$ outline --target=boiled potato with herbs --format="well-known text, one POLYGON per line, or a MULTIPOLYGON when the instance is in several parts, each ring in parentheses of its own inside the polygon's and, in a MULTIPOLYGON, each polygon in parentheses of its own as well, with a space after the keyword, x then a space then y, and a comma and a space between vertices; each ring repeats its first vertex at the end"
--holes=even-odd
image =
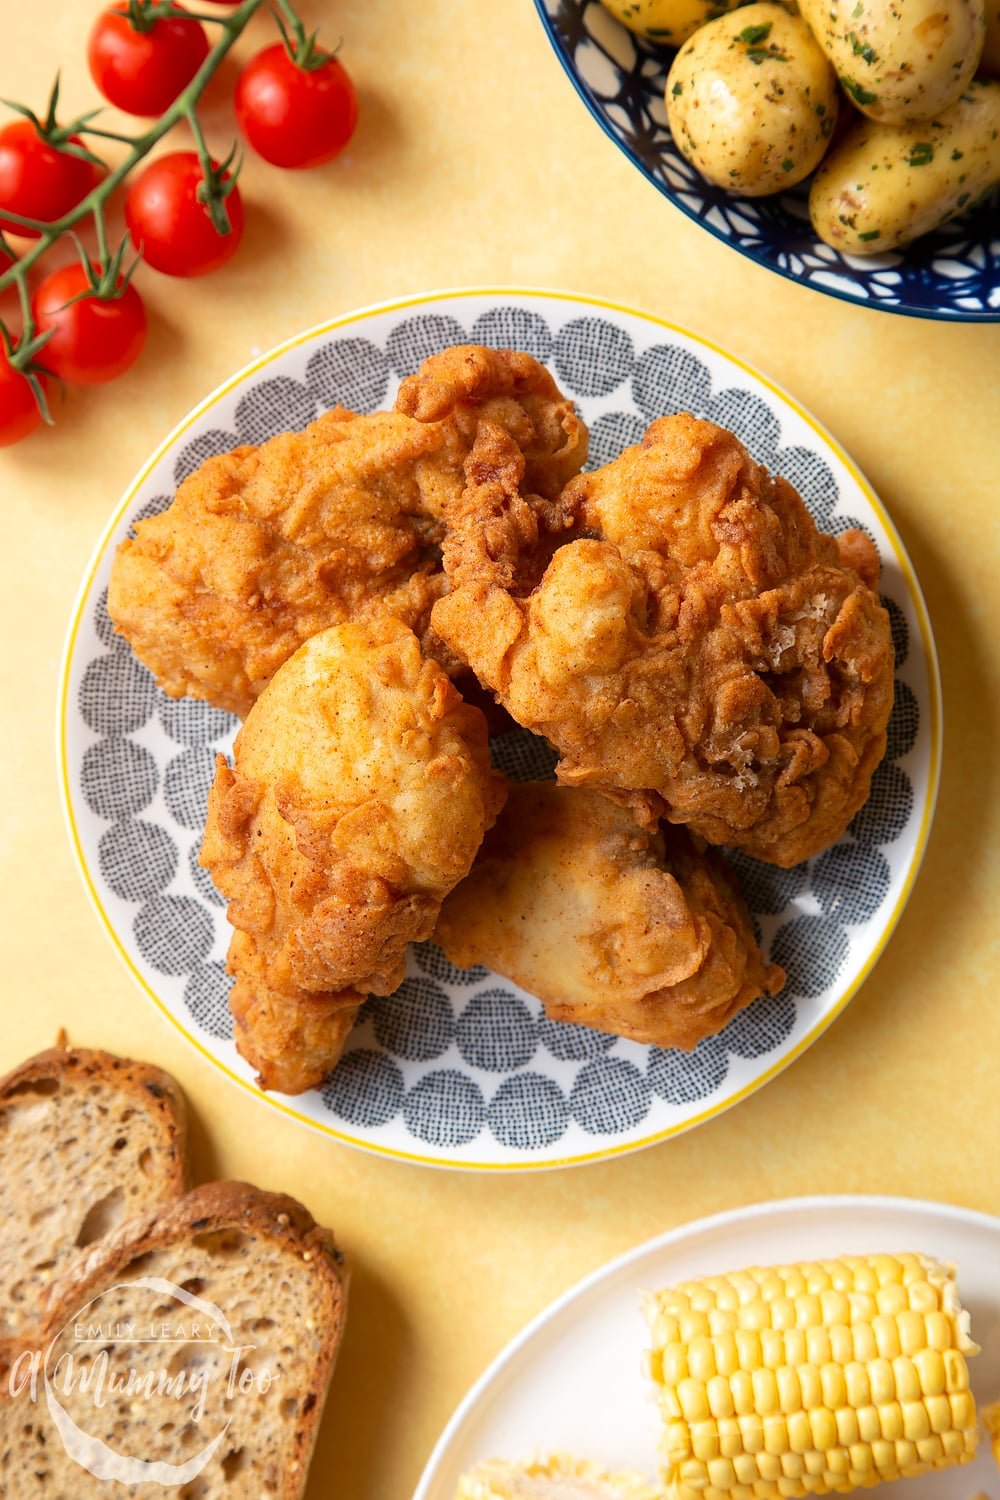
POLYGON ((1000 82, 978 79, 970 83, 959 101, 931 121, 900 126, 862 120, 847 134, 823 164, 812 185, 809 203, 813 226, 820 237, 836 249, 854 255, 876 254, 902 246, 934 229, 973 204, 1000 180, 1000 82))
POLYGON ((666 110, 674 141, 685 158, 708 180, 738 195, 761 196, 785 190, 808 176, 822 157, 836 122, 838 100, 835 75, 805 22, 779 5, 762 0, 705 24, 678 51, 666 81, 666 110))
POLYGON ((954 103, 976 71, 983 46, 985 23, 985 0, 800 0, 801 10, 855 106, 872 119, 898 123, 931 118, 954 103))
POLYGON ((601 0, 606 9, 632 31, 655 42, 676 47, 689 38, 696 30, 707 22, 730 11, 740 4, 740 0, 601 0))

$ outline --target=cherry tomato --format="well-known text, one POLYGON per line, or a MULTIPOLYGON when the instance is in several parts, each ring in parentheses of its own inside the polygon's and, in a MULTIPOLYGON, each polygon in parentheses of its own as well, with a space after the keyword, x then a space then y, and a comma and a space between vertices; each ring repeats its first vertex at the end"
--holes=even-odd
POLYGON ((76 385, 104 384, 125 372, 137 359, 145 342, 147 322, 142 298, 130 283, 112 299, 88 295, 90 284, 83 266, 76 262, 51 273, 38 287, 32 305, 38 331, 55 330, 36 358, 51 374, 76 385))
POLYGON ((148 31, 137 30, 129 21, 127 3, 116 5, 98 17, 91 32, 88 44, 88 61, 91 74, 99 90, 109 102, 127 113, 140 116, 156 116, 163 113, 192 79, 208 54, 209 44, 202 26, 179 6, 168 16, 155 20, 148 31))
POLYGON ((204 175, 196 152, 176 152, 157 158, 133 179, 126 198, 125 217, 133 241, 150 267, 172 276, 193 277, 210 273, 225 264, 237 251, 243 231, 243 208, 238 188, 234 187, 225 200, 232 229, 222 236, 212 224, 205 206, 196 196, 204 175))
POLYGON ((302 69, 291 59, 282 43, 267 47, 250 59, 240 74, 235 95, 238 123, 249 144, 268 162, 286 168, 306 168, 324 163, 339 155, 353 135, 358 119, 358 100, 350 76, 337 59, 330 56, 314 69, 302 69))
POLYGON ((25 376, 12 368, 4 351, 0 348, 0 447, 12 445, 26 437, 38 426, 42 419, 41 413, 30 385, 25 376))
MULTIPOLYGON (((2 219, 3 209, 47 223, 59 219, 91 191, 101 176, 96 165, 51 145, 40 136, 33 123, 26 119, 17 119, 0 129, 0 228, 20 236, 38 239, 39 233, 2 219)), ((72 137, 73 144, 81 144, 77 137, 72 137)))

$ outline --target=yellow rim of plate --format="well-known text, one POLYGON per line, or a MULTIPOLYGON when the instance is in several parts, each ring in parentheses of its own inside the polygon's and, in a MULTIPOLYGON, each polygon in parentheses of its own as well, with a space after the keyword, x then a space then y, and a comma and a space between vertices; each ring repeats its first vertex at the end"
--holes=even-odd
POLYGON ((891 519, 865 477, 826 429, 783 388, 714 342, 664 318, 606 299, 540 288, 474 287, 443 290, 367 306, 316 326, 280 344, 241 369, 191 410, 161 443, 134 478, 113 513, 95 549, 75 603, 61 666, 58 707, 57 748, 63 805, 79 869, 102 926, 129 972, 156 1006, 191 1045, 236 1085, 281 1113, 340 1142, 389 1158, 452 1170, 511 1172, 543 1171, 598 1161, 644 1149, 713 1119, 763 1087, 806 1051, 845 1009, 877 963, 903 911, 923 859, 937 797, 941 752, 941 719, 939 665, 925 601, 908 556, 891 519), (436 302, 483 297, 535 298, 598 307, 662 327, 712 351, 760 382, 799 416, 846 467, 879 518, 889 538, 917 616, 927 669, 931 711, 931 752, 926 798, 904 885, 872 953, 842 997, 788 1053, 730 1097, 699 1114, 642 1139, 586 1153, 542 1161, 504 1162, 451 1161, 385 1146, 341 1131, 298 1111, 232 1070, 183 1025, 141 973, 122 943, 100 899, 85 856, 73 809, 67 754, 67 703, 74 647, 94 578, 115 527, 156 464, 196 420, 247 378, 294 349, 322 335, 380 314, 436 302))

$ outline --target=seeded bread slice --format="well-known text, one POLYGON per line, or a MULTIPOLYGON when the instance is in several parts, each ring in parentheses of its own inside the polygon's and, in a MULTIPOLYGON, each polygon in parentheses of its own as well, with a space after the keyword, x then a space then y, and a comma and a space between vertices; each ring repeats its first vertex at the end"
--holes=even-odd
POLYGON ((56 1047, 29 1059, 0 1080, 0 1343, 29 1334, 41 1318, 47 1285, 66 1272, 81 1252, 132 1215, 177 1200, 187 1187, 186 1113, 182 1094, 173 1079, 158 1068, 95 1051, 56 1047))
POLYGON ((30 1350, 25 1346, 5 1378, 0 1399, 0 1495, 13 1500, 107 1500, 110 1493, 146 1500, 300 1500, 345 1320, 347 1277, 331 1232, 318 1226, 297 1201, 233 1181, 201 1186, 169 1209, 135 1218, 97 1244, 53 1288, 40 1348, 59 1407, 53 1407, 39 1371, 32 1401, 30 1350), (188 1465, 187 1472, 159 1468, 154 1479, 142 1464, 188 1465), (203 1410, 198 1412, 199 1395, 192 1378, 204 1386, 203 1410), (83 1389, 80 1372, 89 1373, 90 1389, 83 1389))

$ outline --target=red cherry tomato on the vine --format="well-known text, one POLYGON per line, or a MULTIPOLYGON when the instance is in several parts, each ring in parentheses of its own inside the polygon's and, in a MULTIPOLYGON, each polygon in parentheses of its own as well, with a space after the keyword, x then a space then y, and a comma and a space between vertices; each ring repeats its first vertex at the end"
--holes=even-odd
POLYGON ((209 44, 203 27, 179 6, 168 16, 155 20, 147 31, 137 30, 129 20, 127 4, 118 4, 98 17, 91 32, 88 44, 88 61, 91 74, 99 90, 109 102, 125 112, 140 116, 157 116, 164 112, 193 78, 209 53, 209 44))
POLYGON ((36 356, 38 363, 53 375, 77 385, 101 384, 123 374, 137 359, 145 341, 147 323, 142 298, 130 283, 113 298, 99 298, 91 292, 91 285, 82 264, 74 263, 51 273, 39 286, 32 303, 38 333, 55 330, 36 356))
POLYGON ((301 68, 292 60, 283 44, 277 42, 251 57, 239 76, 236 92, 236 110, 241 131, 254 150, 270 163, 287 168, 304 168, 319 165, 338 156, 352 137, 358 120, 358 101, 352 80, 342 64, 333 56, 326 57, 317 67, 301 68))
MULTIPOLYGON (((4 210, 45 222, 59 219, 85 197, 99 181, 101 171, 95 164, 50 144, 40 136, 34 124, 27 119, 17 119, 0 129, 0 229, 29 238, 39 238, 39 233, 3 219, 4 210)), ((71 137, 73 144, 82 144, 76 137, 71 137)))
POLYGON ((197 195, 204 174, 196 152, 176 152, 157 158, 132 180, 125 203, 126 221, 134 244, 151 267, 164 273, 180 277, 194 277, 210 273, 225 264, 237 251, 243 231, 243 208, 238 188, 233 187, 225 200, 231 227, 227 235, 220 234, 212 223, 207 210, 197 195))
POLYGON ((24 375, 12 368, 4 351, 0 348, 0 447, 12 445, 30 434, 41 423, 42 415, 28 380, 24 375))

